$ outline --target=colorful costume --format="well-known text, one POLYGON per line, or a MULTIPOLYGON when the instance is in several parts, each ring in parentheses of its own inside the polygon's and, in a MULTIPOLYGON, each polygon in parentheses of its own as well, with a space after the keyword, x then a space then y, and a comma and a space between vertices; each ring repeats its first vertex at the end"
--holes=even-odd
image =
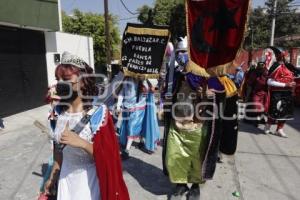
MULTIPOLYGON (((122 176, 122 170, 117 139, 114 130, 112 119, 105 105, 101 105, 92 116, 89 122, 80 133, 79 136, 88 141, 93 142, 94 154, 94 160, 85 152, 80 149, 67 146, 63 149, 63 162, 61 168, 59 181, 57 198, 62 200, 85 199, 97 200, 102 199, 121 199, 128 200, 129 198, 128 191, 122 176)), ((66 123, 69 122, 70 128, 74 127, 83 117, 83 113, 71 113, 63 112, 58 118, 54 134, 55 140, 59 141, 61 134, 65 128, 66 123)))
POLYGON ((144 138, 145 148, 148 150, 153 152, 156 149, 157 143, 159 140, 159 130, 154 99, 154 94, 149 89, 151 84, 147 81, 139 82, 133 78, 127 77, 122 85, 122 89, 119 94, 118 99, 118 107, 121 107, 122 111, 122 121, 119 133, 120 135, 120 145, 126 146, 128 139, 144 138))
POLYGON ((267 84, 268 75, 268 71, 265 65, 264 60, 263 62, 259 62, 258 65, 251 75, 248 79, 247 84, 251 88, 251 92, 249 95, 249 100, 248 102, 252 104, 247 107, 247 109, 251 109, 251 112, 247 113, 247 119, 251 120, 254 124, 256 126, 261 122, 262 118, 261 118, 263 114, 264 114, 266 110, 265 110, 267 102, 268 87, 267 84))
POLYGON ((293 105, 293 101, 292 92, 291 88, 284 88, 285 86, 284 84, 293 82, 294 78, 293 74, 284 64, 274 63, 273 67, 271 67, 269 74, 269 78, 268 82, 269 88, 269 94, 270 92, 269 101, 270 103, 268 109, 269 116, 271 119, 278 120, 288 120, 293 119, 293 105), (279 107, 278 103, 282 104, 279 107))
MULTIPOLYGON (((173 97, 173 101, 170 105, 166 105, 167 109, 173 111, 166 113, 164 141, 163 162, 164 170, 165 174, 169 175, 170 181, 176 184, 176 188, 171 197, 180 198, 187 190, 189 199, 198 199, 200 195, 199 184, 205 181, 213 178, 218 160, 219 150, 223 153, 231 155, 235 153, 237 147, 238 129, 238 122, 237 113, 238 109, 237 102, 238 99, 236 86, 232 80, 225 76, 219 77, 202 77, 186 72, 185 67, 189 60, 187 54, 181 51, 185 48, 180 48, 180 52, 177 48, 174 57, 179 65, 177 68, 174 60, 171 65, 168 76, 168 85, 171 85, 166 94, 173 97), (186 185, 192 183, 191 189, 186 185), (208 91, 203 93, 200 91, 208 91)), ((183 42, 177 45, 181 47, 183 42)))
MULTIPOLYGON (((122 175, 122 169, 119 151, 119 147, 112 119, 107 107, 102 104, 95 106, 95 99, 93 104, 86 105, 89 107, 83 107, 84 111, 68 114, 66 104, 61 103, 54 107, 52 113, 57 115, 57 122, 55 118, 48 118, 52 121, 51 128, 54 128, 53 134, 54 142, 54 148, 57 155, 61 153, 62 163, 59 167, 60 171, 58 184, 57 197, 58 200, 74 200, 78 199, 95 200, 109 200, 113 199, 122 200, 129 200, 129 195, 124 181, 122 175), (67 124, 72 132, 77 134, 82 139, 93 144, 92 156, 83 149, 79 147, 77 148, 70 145, 63 145, 59 143, 66 128, 67 124), (54 111, 60 111, 55 113, 54 111)), ((62 54, 62 64, 57 67, 57 69, 64 70, 80 70, 81 74, 87 73, 92 74, 92 69, 80 58, 69 53, 62 54)), ((56 86, 56 94, 59 96, 60 102, 70 102, 74 101, 73 97, 77 92, 68 86, 64 81, 60 81, 56 86), (65 93, 69 94, 72 93, 71 97, 66 97, 65 93)), ((96 95, 96 88, 91 88, 91 95, 96 95)), ((54 156, 56 165, 60 165, 56 159, 54 156)), ((55 179, 51 179, 52 184, 55 184, 55 179)), ((75 99, 83 101, 85 100, 76 97, 75 99)), ((88 84, 90 88, 94 84, 88 84)), ((89 79, 90 83, 94 80, 89 79)), ((54 168, 55 172, 58 168, 54 168)))
POLYGON ((265 110, 264 108, 266 103, 267 93, 267 85, 268 71, 267 69, 263 67, 264 68, 256 68, 255 73, 254 72, 250 78, 249 76, 249 79, 248 84, 252 86, 251 98, 251 102, 253 102, 255 103, 254 107, 257 112, 264 112, 265 110))
POLYGON ((154 94, 152 91, 148 91, 146 102, 147 103, 146 108, 144 119, 143 121, 142 136, 144 138, 145 148, 149 151, 153 152, 156 150, 160 137, 160 130, 159 130, 156 107, 154 98, 154 94))
POLYGON ((118 142, 117 137, 114 131, 114 125, 111 114, 109 112, 106 106, 101 106, 91 119, 90 122, 92 126, 92 131, 95 135, 93 140, 94 158, 97 174, 99 178, 99 185, 101 193, 101 200, 109 200, 113 199, 120 200, 129 200, 130 198, 128 192, 127 187, 124 181, 122 173, 122 166, 120 158, 119 150, 119 146, 118 142))
MULTIPOLYGON (((60 170, 60 174, 58 188, 57 200, 74 200, 78 199, 96 200, 100 199, 100 193, 98 180, 96 172, 96 167, 93 158, 86 152, 79 148, 75 148, 70 146, 66 146, 63 150, 63 160, 62 165, 60 170)), ((63 112, 58 118, 56 126, 54 133, 55 141, 59 143, 61 135, 66 127, 67 121, 71 129, 80 121, 83 116, 83 112, 77 113, 71 113, 63 112)), ((90 125, 86 125, 84 129, 80 132, 79 136, 84 139, 91 143, 92 143, 93 135, 89 126, 90 125)))
MULTIPOLYGON (((222 131, 221 130, 221 125, 220 112, 215 112, 216 106, 219 110, 225 98, 225 92, 224 87, 218 78, 206 78, 185 72, 186 54, 178 52, 177 48, 176 60, 179 65, 175 70, 173 81, 171 67, 168 76, 168 82, 172 81, 173 85, 171 89, 173 99, 171 103, 171 109, 167 104, 166 106, 171 112, 166 113, 164 141, 163 160, 164 172, 169 175, 170 181, 176 184, 176 188, 171 198, 181 196, 188 191, 188 196, 198 198, 200 194, 199 184, 203 183, 206 180, 212 179, 215 171, 222 131), (207 89, 212 93, 207 96, 205 92, 207 89), (186 185, 192 183, 191 189, 186 185)), ((170 93, 170 87, 168 93, 170 93)))
POLYGON ((220 151, 225 154, 229 155, 233 155, 236 151, 238 138, 238 115, 237 117, 238 111, 238 96, 237 89, 233 81, 226 76, 223 76, 218 78, 224 87, 224 92, 225 90, 226 97, 225 101, 223 105, 220 109, 219 112, 223 113, 221 116, 222 122, 220 146, 220 151))
POLYGON ((285 53, 274 47, 271 48, 276 56, 277 61, 273 64, 269 70, 269 78, 267 83, 269 87, 268 96, 268 102, 266 108, 267 113, 268 111, 268 118, 269 116, 268 122, 265 128, 265 133, 270 133, 270 125, 276 121, 277 121, 277 130, 276 134, 283 137, 287 137, 287 135, 283 132, 283 128, 285 120, 289 120, 293 119, 293 104, 292 87, 287 87, 287 84, 294 82, 294 76, 292 72, 285 66, 284 61, 284 54, 285 53))
POLYGON ((201 183, 205 180, 212 179, 215 169, 219 148, 219 144, 221 136, 221 122, 220 117, 214 116, 209 116, 206 111, 210 111, 215 114, 213 106, 208 103, 216 103, 220 109, 220 105, 225 99, 224 88, 218 79, 214 78, 208 81, 203 78, 203 87, 205 87, 208 82, 208 88, 215 93, 208 98, 202 99, 198 96, 197 98, 193 98, 197 92, 193 90, 187 80, 182 80, 181 86, 175 94, 174 105, 177 105, 174 109, 175 119, 173 115, 168 133, 166 149, 166 160, 165 160, 171 182, 176 183, 201 183), (197 116, 196 112, 200 112, 196 108, 201 109, 196 105, 202 102, 209 106, 205 106, 201 112, 201 116, 197 116), (200 117, 213 117, 206 120, 202 121, 200 117), (181 94, 177 97, 176 99, 177 94, 181 94))
MULTIPOLYGON (((144 116, 145 116, 146 102, 146 96, 143 92, 139 91, 138 85, 139 87, 138 81, 133 78, 128 77, 122 85, 122 89, 119 94, 118 99, 118 107, 121 107, 122 111, 122 123, 120 129, 120 143, 125 146, 129 137, 133 139, 141 137, 141 134, 144 116)), ((147 88, 146 82, 144 82, 142 86, 147 88)))

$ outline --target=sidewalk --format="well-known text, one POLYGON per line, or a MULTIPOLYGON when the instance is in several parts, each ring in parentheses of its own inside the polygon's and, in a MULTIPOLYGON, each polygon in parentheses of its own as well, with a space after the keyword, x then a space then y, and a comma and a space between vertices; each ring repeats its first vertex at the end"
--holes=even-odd
MULTIPOLYGON (((289 136, 289 139, 282 138, 272 135, 264 135, 262 130, 263 126, 258 129, 250 125, 242 123, 240 125, 238 148, 236 155, 229 157, 225 156, 223 160, 224 164, 218 164, 214 180, 207 182, 201 189, 201 200, 269 200, 295 200, 299 199, 298 191, 300 183, 300 109, 298 108, 296 112, 296 119, 288 123, 285 129, 289 136), (240 193, 240 197, 235 197, 231 194, 236 191, 240 193)), ((33 125, 34 120, 38 120, 45 125, 48 107, 42 107, 19 114, 5 119, 6 130, 0 132, 0 199, 34 200, 38 190, 42 172, 45 168, 50 154, 50 146, 46 135, 33 125)), ((167 199, 167 194, 171 192, 172 186, 162 172, 161 155, 162 150, 160 146, 154 155, 148 155, 133 147, 131 153, 132 158, 123 163, 124 175, 132 200, 160 200, 167 199)))

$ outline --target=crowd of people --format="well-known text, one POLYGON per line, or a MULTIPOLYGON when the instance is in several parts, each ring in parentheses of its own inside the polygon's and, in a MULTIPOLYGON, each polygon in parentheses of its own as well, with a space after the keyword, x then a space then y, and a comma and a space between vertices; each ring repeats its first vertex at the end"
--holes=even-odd
POLYGON ((240 88, 244 102, 249 103, 245 119, 255 124, 261 123, 263 116, 267 114, 268 119, 265 123, 265 132, 270 133, 271 124, 277 123, 277 129, 276 134, 282 137, 288 137, 282 129, 286 120, 292 119, 292 89, 295 85, 294 80, 295 74, 286 66, 284 52, 272 47, 257 65, 252 67, 244 74, 242 68, 237 68, 237 75, 233 78, 229 76, 211 77, 199 76, 187 71, 186 67, 189 61, 186 38, 180 38, 175 49, 169 44, 165 65, 162 69, 161 77, 156 87, 151 80, 132 77, 125 77, 121 84, 116 101, 115 110, 111 110, 104 104, 95 103, 99 92, 92 75, 94 70, 80 58, 67 52, 62 55, 61 64, 56 67, 55 75, 58 83, 49 89, 48 99, 51 104, 49 119, 53 141, 53 157, 49 162, 50 167, 41 188, 40 200, 55 194, 55 198, 59 200, 74 200, 78 199, 93 200, 100 199, 107 200, 116 199, 125 200, 130 199, 122 173, 122 166, 121 161, 130 162, 130 150, 134 141, 138 140, 138 147, 143 151, 149 154, 153 154, 160 143, 163 148, 162 162, 164 173, 176 186, 169 199, 179 199, 185 194, 189 200, 195 200, 200 198, 200 185, 213 178, 220 153, 232 155, 236 152, 238 136, 238 89, 240 88), (159 103, 164 109, 163 117, 164 133, 161 139, 157 115, 157 102, 154 95, 158 87, 161 95, 159 103), (112 119, 112 112, 116 120, 112 119))
POLYGON ((264 132, 267 134, 272 133, 270 128, 272 124, 277 124, 277 128, 275 134, 282 137, 288 137, 283 128, 286 121, 293 119, 293 97, 294 89, 296 85, 295 78, 300 75, 296 68, 289 63, 286 62, 286 52, 280 49, 273 47, 271 47, 265 50, 265 54, 257 64, 250 67, 245 76, 242 91, 243 100, 246 102, 248 108, 251 112, 246 113, 246 121, 253 123, 256 126, 261 123, 265 124, 264 132))

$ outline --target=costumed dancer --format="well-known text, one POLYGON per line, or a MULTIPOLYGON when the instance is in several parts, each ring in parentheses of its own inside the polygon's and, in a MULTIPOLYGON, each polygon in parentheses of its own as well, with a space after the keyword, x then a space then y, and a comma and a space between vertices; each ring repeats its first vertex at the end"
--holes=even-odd
POLYGON ((153 110, 155 106, 154 102, 153 93, 148 91, 152 89, 150 82, 145 80, 140 80, 130 77, 125 77, 125 78, 122 84, 122 88, 118 96, 117 108, 118 112, 122 112, 122 120, 121 125, 119 131, 119 140, 122 147, 122 157, 124 160, 129 158, 129 151, 135 139, 140 139, 139 147, 147 151, 152 152, 155 150, 157 141, 159 140, 159 132, 157 120, 156 115, 156 111, 153 110))
POLYGON ((265 108, 267 101, 267 97, 268 89, 267 84, 268 74, 268 70, 266 67, 265 62, 265 58, 261 58, 263 59, 258 63, 256 68, 252 74, 248 79, 247 84, 252 88, 250 96, 250 100, 249 103, 251 103, 254 111, 253 115, 249 116, 245 116, 250 118, 253 117, 253 122, 256 127, 260 123, 265 123, 264 118, 265 108))
POLYGON ((268 122, 265 127, 265 133, 271 133, 270 128, 272 123, 277 122, 277 128, 275 134, 282 137, 287 137, 287 134, 283 130, 284 125, 286 120, 290 120, 293 119, 293 89, 295 85, 293 73, 286 67, 285 62, 285 52, 279 49, 274 47, 270 47, 274 54, 276 58, 275 62, 270 67, 268 76, 269 76, 267 83, 269 87, 269 91, 267 108, 268 114, 268 122))
POLYGON ((93 106, 93 99, 97 96, 98 90, 95 84, 95 78, 92 77, 93 69, 86 64, 83 60, 75 55, 65 52, 62 56, 61 63, 56 69, 55 74, 58 81, 56 88, 57 94, 60 98, 61 113, 58 117, 54 131, 55 145, 54 163, 51 174, 45 185, 45 191, 48 195, 52 186, 58 181, 57 200, 100 200, 107 200, 116 199, 125 200, 129 199, 127 188, 123 179, 121 163, 117 138, 114 129, 112 118, 106 106, 102 104, 98 106, 93 106), (81 127, 77 134, 78 127, 81 127))
POLYGON ((238 111, 238 91, 235 84, 231 79, 226 76, 220 76, 218 78, 222 85, 223 85, 226 96, 226 98, 221 107, 219 110, 221 113, 221 118, 222 122, 221 129, 220 152, 225 154, 228 155, 232 155, 236 152, 238 137, 238 115, 237 117, 238 111))
POLYGON ((238 90, 241 86, 244 78, 245 73, 242 68, 243 63, 242 65, 236 68, 236 70, 233 80, 238 90))
POLYGON ((214 104, 219 105, 220 99, 224 99, 224 88, 218 78, 208 79, 185 72, 185 67, 188 60, 181 62, 187 58, 187 51, 184 52, 182 47, 188 48, 186 39, 179 42, 177 46, 180 51, 176 51, 176 59, 180 66, 177 68, 177 72, 174 77, 173 100, 171 120, 166 122, 166 130, 164 146, 165 155, 163 161, 170 180, 176 187, 171 196, 171 199, 175 199, 180 198, 187 193, 188 199, 200 199, 200 191, 199 184, 204 183, 204 181, 212 178, 215 170, 219 149, 220 133, 220 117, 207 116, 208 111, 214 113, 214 104), (191 188, 188 187, 188 183, 192 184, 191 188), (209 121, 206 117, 211 117, 209 121))
POLYGON ((249 64, 250 66, 245 73, 243 81, 241 87, 241 96, 244 103, 246 103, 250 101, 251 99, 250 94, 251 96, 252 91, 252 87, 250 86, 248 82, 250 77, 254 75, 255 70, 256 66, 256 64, 252 63, 249 64))

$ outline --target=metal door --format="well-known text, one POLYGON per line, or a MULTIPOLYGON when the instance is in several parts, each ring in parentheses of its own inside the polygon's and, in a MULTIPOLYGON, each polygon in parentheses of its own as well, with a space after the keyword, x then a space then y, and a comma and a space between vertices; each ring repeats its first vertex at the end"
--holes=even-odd
POLYGON ((47 89, 47 75, 45 45, 44 32, 4 27, 0 27, 0 117, 6 116, 30 109, 43 105, 44 96, 47 89))

